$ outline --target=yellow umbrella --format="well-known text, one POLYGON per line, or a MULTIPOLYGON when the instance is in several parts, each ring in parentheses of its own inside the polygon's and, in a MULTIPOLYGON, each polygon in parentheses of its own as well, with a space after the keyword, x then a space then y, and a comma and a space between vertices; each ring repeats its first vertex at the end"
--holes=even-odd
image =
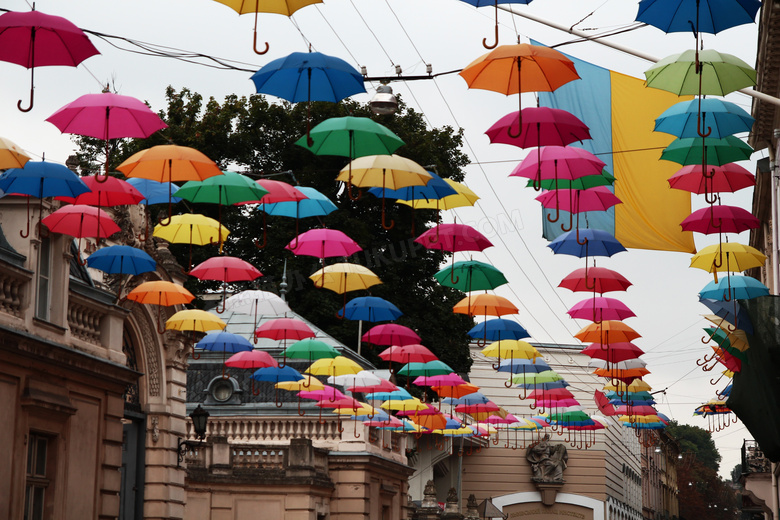
POLYGON ((358 264, 342 263, 337 263, 325 267, 319 270, 309 277, 314 281, 316 287, 328 289, 340 294, 357 290, 365 290, 372 286, 382 283, 378 276, 370 270, 365 267, 358 264))
POLYGON ((385 410, 405 410, 403 411, 413 410, 417 411, 422 410, 426 410, 430 407, 417 398, 411 398, 413 399, 399 400, 388 400, 382 403, 379 407, 385 410))
POLYGON ((760 267, 764 265, 766 261, 766 256, 755 248, 745 245, 737 243, 724 243, 720 244, 715 244, 704 248, 692 257, 690 266, 714 273, 716 283, 717 281, 717 272, 741 272, 756 267, 760 267))
POLYGON ((382 187, 382 225, 384 229, 390 229, 394 227, 393 220, 388 226, 385 222, 385 189, 394 190, 411 186, 425 186, 433 177, 424 168, 412 160, 394 154, 392 155, 373 155, 361 157, 353 160, 341 170, 336 180, 347 183, 350 198, 352 198, 350 189, 352 185, 360 187, 382 187))
POLYGON ((257 49, 257 33, 258 13, 267 13, 284 15, 289 17, 295 12, 303 7, 313 4, 322 3, 322 0, 220 0, 214 0, 229 7, 236 11, 239 15, 253 13, 255 15, 254 24, 253 47, 255 53, 260 55, 268 53, 269 48, 269 44, 265 41, 265 48, 262 52, 257 49))
POLYGON ((458 193, 446 196, 440 199, 397 200, 397 203, 406 205, 416 209, 423 209, 446 210, 453 209, 459 207, 473 206, 479 198, 474 192, 463 184, 449 179, 442 179, 448 184, 458 193))
POLYGON ((0 137, 0 170, 3 170, 11 168, 23 168, 26 162, 31 158, 27 156, 21 148, 10 140, 2 137, 0 137))
POLYGON ((172 243, 190 243, 189 254, 188 271, 191 266, 192 254, 192 245, 204 245, 216 243, 221 244, 231 232, 216 220, 199 214, 183 214, 171 217, 168 224, 164 225, 162 223, 155 226, 153 236, 164 239, 172 243))
POLYGON ((619 382, 617 385, 613 384, 605 385, 604 389, 610 391, 615 391, 620 393, 629 392, 651 391, 652 387, 644 381, 640 379, 635 379, 631 384, 627 385, 623 382, 619 382))
POLYGON ((226 323, 216 316, 206 311, 194 309, 178 311, 166 321, 166 330, 206 332, 210 330, 224 330, 226 327, 226 323))
POLYGON ((274 384, 275 388, 291 391, 310 391, 321 390, 325 388, 325 385, 315 377, 311 375, 306 375, 303 380, 293 381, 285 381, 274 384))
POLYGON ((349 415, 353 416, 364 415, 372 416, 376 415, 379 411, 374 407, 365 403, 360 402, 360 406, 356 409, 350 408, 339 408, 332 410, 336 413, 342 415, 349 415))
MULTIPOLYGON (((749 347, 749 343, 746 334, 743 330, 734 328, 729 322, 718 316, 714 315, 704 315, 703 317, 715 325, 726 334, 726 336, 729 341, 729 346, 737 349, 742 352, 746 351, 749 347)), ((716 329, 711 336, 702 338, 702 343, 707 343, 713 339, 716 329)))
POLYGON ((487 357, 494 357, 500 359, 535 359, 542 356, 537 349, 529 343, 521 340, 502 340, 491 343, 480 352, 487 357))
POLYGON ((364 369, 359 364, 344 356, 338 356, 334 358, 324 358, 316 360, 304 373, 315 375, 337 376, 347 374, 356 374, 364 369))

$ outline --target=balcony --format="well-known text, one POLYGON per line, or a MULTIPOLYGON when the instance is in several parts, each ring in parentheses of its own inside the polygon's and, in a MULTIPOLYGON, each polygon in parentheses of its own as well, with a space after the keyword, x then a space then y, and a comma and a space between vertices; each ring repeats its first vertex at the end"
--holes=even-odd
POLYGON ((741 449, 742 469, 742 474, 761 473, 771 473, 771 462, 765 457, 763 452, 758 444, 755 440, 745 440, 741 449))

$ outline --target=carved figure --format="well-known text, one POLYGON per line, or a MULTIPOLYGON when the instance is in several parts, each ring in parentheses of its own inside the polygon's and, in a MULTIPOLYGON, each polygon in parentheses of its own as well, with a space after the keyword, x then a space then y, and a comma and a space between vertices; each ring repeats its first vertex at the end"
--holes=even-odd
POLYGON ((549 442, 549 434, 543 437, 540 441, 531 445, 527 448, 526 457, 531 465, 533 472, 532 480, 536 482, 564 482, 563 473, 567 466, 568 456, 567 450, 564 444, 551 445, 549 442))

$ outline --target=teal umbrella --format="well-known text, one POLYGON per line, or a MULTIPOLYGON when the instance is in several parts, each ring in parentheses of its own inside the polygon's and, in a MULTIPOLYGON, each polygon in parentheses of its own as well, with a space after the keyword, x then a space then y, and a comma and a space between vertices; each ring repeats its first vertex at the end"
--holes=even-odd
POLYGON ((740 139, 733 136, 729 136, 720 139, 708 138, 688 138, 676 139, 661 153, 661 159, 677 163, 682 165, 703 164, 703 160, 709 165, 721 166, 728 163, 741 161, 749 159, 754 150, 740 139))

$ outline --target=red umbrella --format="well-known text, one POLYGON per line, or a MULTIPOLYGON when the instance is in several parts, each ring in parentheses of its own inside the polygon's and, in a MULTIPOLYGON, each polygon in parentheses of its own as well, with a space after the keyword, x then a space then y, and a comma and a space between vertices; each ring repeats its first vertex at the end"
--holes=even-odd
POLYGON ((604 393, 598 390, 594 390, 594 399, 597 405, 598 409, 602 414, 606 416, 610 416, 617 415, 615 408, 615 406, 610 403, 609 400, 604 393))
POLYGON ((120 228, 106 212, 95 207, 83 205, 68 205, 59 209, 41 220, 41 223, 46 225, 50 231, 64 234, 78 238, 80 243, 80 238, 95 236, 99 246, 101 236, 108 237, 120 231, 120 228))
POLYGON ((441 387, 442 386, 456 386, 468 383, 461 377, 453 372, 449 374, 426 376, 422 376, 415 379, 414 384, 421 386, 441 387))
MULTIPOLYGON (((270 356, 267 352, 259 350, 237 352, 224 362, 227 367, 255 370, 259 368, 270 367, 278 367, 278 362, 270 356)), ((254 395, 258 395, 259 391, 255 394, 254 383, 254 378, 250 377, 251 383, 251 391, 254 395)))
POLYGON ((578 319, 586 319, 596 322, 600 322, 604 320, 623 320, 637 315, 622 302, 613 298, 595 296, 579 302, 566 312, 573 318, 578 319))
POLYGON ((363 386, 357 386, 357 385, 348 387, 348 390, 352 392, 370 393, 379 392, 390 392, 395 391, 399 389, 399 387, 388 380, 383 378, 379 378, 381 383, 363 386))
POLYGON ((740 233, 746 230, 758 228, 761 224, 759 219, 746 210, 740 207, 725 205, 719 205, 703 208, 692 213, 682 221, 680 225, 684 231, 698 232, 703 234, 726 233, 740 233))
POLYGON ((105 141, 106 164, 104 176, 108 177, 110 155, 109 140, 119 138, 145 138, 168 126, 146 104, 135 98, 105 91, 99 94, 86 94, 59 109, 46 120, 52 123, 62 132, 97 138, 105 141))
POLYGON ((494 402, 490 401, 486 403, 464 404, 458 405, 455 407, 455 411, 468 414, 477 413, 481 413, 497 411, 500 409, 494 402))
POLYGON ((424 363, 430 361, 438 359, 438 357, 421 344, 411 344, 402 346, 393 345, 379 354, 380 358, 389 362, 396 362, 404 364, 412 362, 420 362, 424 363))
POLYGON ((565 110, 547 107, 530 107, 522 109, 521 113, 513 112, 504 116, 495 123, 486 131, 491 143, 499 143, 512 145, 522 148, 537 147, 554 145, 563 146, 579 141, 592 139, 587 126, 581 120, 571 113, 565 110), (520 135, 515 137, 511 129, 521 127, 520 135))
MULTIPOLYGON (((268 179, 258 179, 256 182, 269 192, 258 201, 248 202, 251 203, 269 204, 283 202, 296 202, 309 198, 304 193, 293 186, 285 182, 268 179)), ((255 239, 255 245, 259 248, 266 247, 267 239, 266 214, 263 210, 263 241, 260 245, 255 239)), ((298 234, 298 220, 296 217, 296 234, 298 234)), ((300 205, 296 205, 297 212, 300 205)))
MULTIPOLYGON (((464 224, 452 223, 454 224, 440 224, 428 230, 415 239, 415 242, 421 244, 427 249, 434 249, 450 251, 452 253, 460 251, 481 251, 494 245, 478 231, 472 227, 464 224)), ((451 283, 457 283, 458 278, 454 276, 455 271, 454 266, 454 254, 452 255, 453 267, 451 270, 451 283)))
POLYGON ((377 325, 368 330, 362 337, 362 341, 368 343, 376 345, 393 345, 402 346, 415 344, 419 344, 421 340, 418 334, 410 328, 402 325, 390 323, 386 324, 377 325))
POLYGON ((251 264, 239 258, 230 256, 217 256, 208 259, 194 267, 189 274, 201 280, 214 280, 223 282, 223 307, 220 311, 217 305, 216 312, 221 313, 225 311, 224 306, 226 295, 226 289, 227 283, 242 281, 251 281, 264 275, 251 264))
POLYGON ((306 323, 298 319, 292 318, 277 318, 268 321, 259 326, 255 332, 255 336, 259 338, 266 338, 278 341, 291 339, 300 340, 317 336, 306 323))
POLYGON ((615 271, 601 267, 592 267, 588 269, 581 268, 574 271, 565 277, 560 283, 558 287, 566 288, 574 292, 585 292, 594 291, 601 294, 614 291, 624 291, 633 284, 624 277, 615 271))
POLYGON ((535 188, 541 188, 541 179, 550 180, 563 179, 572 180, 591 175, 601 175, 605 166, 604 162, 591 153, 581 148, 566 146, 546 146, 540 148, 536 154, 530 153, 509 175, 533 179, 535 188))
POLYGON ((707 165, 706 175, 702 173, 702 164, 697 164, 685 166, 667 180, 671 188, 687 191, 697 194, 705 194, 707 203, 715 203, 714 197, 709 194, 728 192, 733 192, 756 185, 755 175, 736 163, 728 163, 721 166, 707 165))
POLYGON ((17 104, 18 109, 26 113, 33 108, 34 97, 34 68, 40 66, 54 66, 58 65, 75 67, 84 60, 99 53, 83 31, 65 18, 49 15, 34 10, 29 12, 6 12, 0 16, 0 60, 21 65, 31 70, 30 106, 26 108, 21 108, 21 100, 17 104))
POLYGON ((581 351, 581 353, 590 357, 607 361, 608 363, 614 363, 631 359, 636 358, 644 354, 643 350, 632 343, 628 342, 617 342, 607 344, 593 343, 581 351))
POLYGON ((88 176, 80 178, 91 191, 73 197, 61 196, 55 197, 55 199, 74 204, 79 204, 100 207, 104 206, 135 205, 146 197, 128 182, 115 177, 108 177, 102 181, 97 179, 97 176, 88 176))
POLYGON ((363 250, 356 242, 343 232, 331 229, 312 229, 299 235, 285 247, 296 255, 300 255, 311 256, 322 259, 332 257, 346 257, 363 250))

